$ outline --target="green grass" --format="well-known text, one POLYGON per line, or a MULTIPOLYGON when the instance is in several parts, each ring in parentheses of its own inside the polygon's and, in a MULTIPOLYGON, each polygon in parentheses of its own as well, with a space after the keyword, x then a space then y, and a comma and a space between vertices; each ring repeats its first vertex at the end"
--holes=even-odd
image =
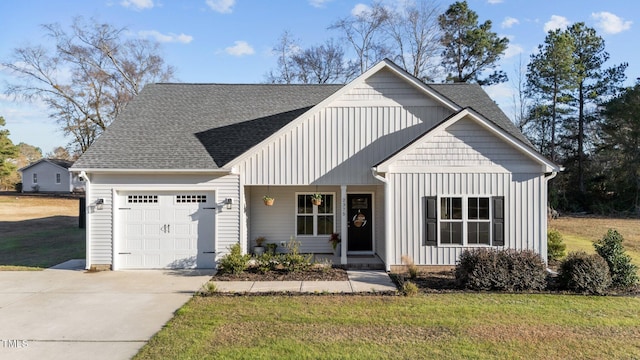
POLYGON ((549 227, 557 229, 562 235, 564 242, 567 246, 567 252, 578 251, 584 251, 588 253, 595 253, 593 242, 599 240, 607 233, 608 229, 616 229, 625 239, 623 243, 627 254, 631 256, 633 263, 640 266, 640 219, 589 218, 589 217, 580 218, 566 217, 562 217, 557 220, 553 220, 549 223, 549 227))
POLYGON ((566 295, 497 294, 457 293, 406 297, 378 296, 229 296, 195 297, 176 313, 175 317, 142 349, 135 359, 269 359, 273 358, 294 359, 368 359, 394 358, 485 359, 506 358, 519 359, 540 358, 551 359, 574 358, 640 358, 640 299, 629 297, 594 297, 566 295))
POLYGON ((41 268, 47 268, 65 261, 85 257, 85 230, 74 227, 63 227, 45 230, 32 229, 31 231, 25 230, 22 234, 3 238, 0 242, 0 270, 16 270, 27 269, 32 267, 41 268))

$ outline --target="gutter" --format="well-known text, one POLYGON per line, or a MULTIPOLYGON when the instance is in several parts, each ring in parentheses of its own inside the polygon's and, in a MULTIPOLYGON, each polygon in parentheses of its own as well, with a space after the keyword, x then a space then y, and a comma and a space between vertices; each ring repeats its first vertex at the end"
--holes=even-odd
POLYGON ((188 173, 211 174, 226 174, 233 173, 235 169, 234 168, 230 169, 104 169, 96 168, 98 169, 88 168, 71 168, 70 170, 74 172, 78 172, 82 173, 84 172, 99 173, 127 173, 150 174, 183 174, 188 173))
POLYGON ((389 225, 390 224, 391 208, 391 199, 389 195, 389 180, 383 176, 380 175, 377 170, 377 167, 371 167, 372 176, 376 179, 380 181, 384 184, 384 205, 385 231, 385 269, 388 273, 391 269, 390 267, 391 261, 391 250, 393 246, 391 239, 391 229, 389 225))
POLYGON ((91 191, 91 182, 89 177, 85 171, 80 171, 79 177, 84 179, 86 184, 85 189, 85 228, 86 236, 85 234, 86 252, 86 258, 85 269, 88 270, 90 269, 91 261, 91 248, 90 244, 91 232, 91 217, 89 211, 88 200, 90 199, 91 191))

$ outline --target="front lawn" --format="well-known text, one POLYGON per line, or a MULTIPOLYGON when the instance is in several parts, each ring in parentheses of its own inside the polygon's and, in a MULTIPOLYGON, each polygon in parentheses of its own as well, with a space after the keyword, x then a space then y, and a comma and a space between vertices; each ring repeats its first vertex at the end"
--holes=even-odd
POLYGON ((632 257, 634 263, 640 266, 640 219, 624 219, 593 217, 580 217, 562 216, 558 219, 549 221, 548 227, 557 229, 562 235, 568 251, 584 251, 588 253, 595 253, 593 242, 599 240, 606 234, 608 229, 616 229, 625 239, 623 243, 627 253, 632 257))
POLYGON ((529 359, 533 358, 562 359, 640 358, 640 297, 599 297, 567 295, 468 293, 418 295, 414 297, 379 296, 229 296, 195 297, 176 313, 175 317, 142 349, 135 359, 273 359, 383 359, 431 358, 446 359, 529 359))
POLYGON ((79 200, 49 196, 27 196, 20 194, 14 195, 0 195, 0 270, 29 270, 46 268, 71 259, 85 258, 85 229, 78 228, 78 212, 79 200))

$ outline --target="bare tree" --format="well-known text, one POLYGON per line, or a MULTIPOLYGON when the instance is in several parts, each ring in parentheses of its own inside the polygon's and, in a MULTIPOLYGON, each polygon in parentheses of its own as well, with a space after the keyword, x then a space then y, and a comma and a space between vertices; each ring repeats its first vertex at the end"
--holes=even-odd
POLYGON ((293 56, 297 54, 300 50, 296 40, 292 38, 292 36, 288 31, 284 31, 280 38, 278 43, 272 50, 277 57, 277 67, 275 70, 271 70, 267 75, 267 82, 272 83, 281 83, 288 84, 296 82, 295 65, 293 62, 293 56))
POLYGON ((292 60, 296 67, 296 75, 299 81, 303 83, 316 83, 320 84, 329 83, 345 83, 352 79, 357 72, 357 66, 345 60, 344 51, 336 42, 331 39, 322 45, 311 47, 292 56, 292 60))
POLYGON ((389 14, 387 19, 386 28, 397 51, 393 59, 408 72, 424 81, 432 81, 436 78, 440 63, 437 59, 442 51, 440 40, 442 36, 442 31, 437 20, 441 10, 433 0, 421 0, 416 3, 407 2, 405 7, 389 14))
POLYGON ((519 128, 522 132, 528 120, 529 99, 526 92, 526 85, 527 81, 526 74, 526 65, 523 64, 522 56, 520 54, 518 62, 514 67, 514 76, 509 78, 513 92, 512 98, 514 109, 514 114, 513 121, 518 128, 519 128))
POLYGON ((72 144, 79 152, 84 152, 142 88, 147 83, 170 80, 173 76, 173 68, 165 64, 159 53, 159 44, 141 39, 123 40, 125 29, 116 28, 109 24, 103 24, 93 21, 86 22, 81 18, 75 18, 68 32, 57 24, 43 25, 44 31, 55 45, 55 51, 42 46, 29 46, 15 49, 11 61, 2 64, 13 71, 22 82, 15 84, 10 84, 7 89, 7 94, 30 99, 39 98, 49 105, 51 111, 50 116, 58 121, 64 133, 74 138, 72 144))
POLYGON ((338 20, 328 28, 340 31, 346 40, 352 45, 355 52, 359 67, 360 74, 364 72, 373 64, 388 56, 390 52, 385 44, 384 31, 384 26, 389 18, 389 11, 379 2, 374 2, 372 6, 358 13, 338 20))

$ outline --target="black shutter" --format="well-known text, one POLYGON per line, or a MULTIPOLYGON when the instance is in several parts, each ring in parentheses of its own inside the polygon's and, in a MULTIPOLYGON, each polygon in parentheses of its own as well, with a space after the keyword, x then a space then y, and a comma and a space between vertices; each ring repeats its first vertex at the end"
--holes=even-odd
POLYGON ((438 220, 437 212, 437 197, 424 197, 425 230, 424 241, 424 245, 429 246, 437 246, 437 218, 438 220))
POLYGON ((504 246, 505 242, 504 237, 504 197, 500 196, 501 197, 493 197, 493 218, 492 222, 493 226, 493 246, 504 246))

